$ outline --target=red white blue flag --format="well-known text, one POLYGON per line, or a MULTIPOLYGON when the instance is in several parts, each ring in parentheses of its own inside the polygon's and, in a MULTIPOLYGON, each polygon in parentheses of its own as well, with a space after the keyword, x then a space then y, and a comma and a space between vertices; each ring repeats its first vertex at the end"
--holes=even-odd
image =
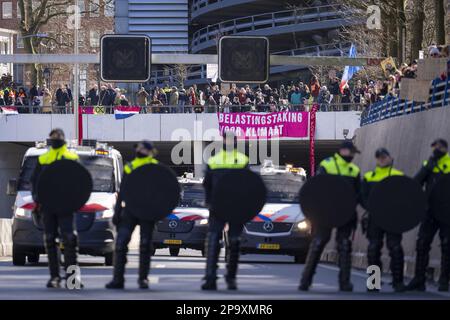
POLYGON ((1 107, 2 113, 8 115, 16 115, 18 114, 18 110, 17 107, 12 107, 14 106, 8 107, 10 106, 3 106, 5 107, 1 107))
POLYGON ((139 113, 141 109, 141 107, 137 106, 118 106, 114 108, 115 119, 117 120, 121 119, 125 119, 139 113))
MULTIPOLYGON (((344 70, 344 71, 340 85, 340 90, 342 94, 343 92, 344 87, 353 76, 353 75, 357 73, 361 68, 360 66, 346 66, 344 70)), ((357 58, 357 53, 356 46, 352 43, 349 53, 349 57, 353 58, 357 58)))

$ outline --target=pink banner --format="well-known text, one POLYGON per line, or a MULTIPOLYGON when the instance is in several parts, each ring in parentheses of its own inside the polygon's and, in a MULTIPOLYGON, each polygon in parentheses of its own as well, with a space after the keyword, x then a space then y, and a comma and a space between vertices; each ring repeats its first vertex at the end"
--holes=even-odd
POLYGON ((224 131, 233 131, 241 139, 249 139, 289 137, 297 138, 308 137, 308 112, 288 112, 258 113, 219 113, 218 116, 220 133, 222 136, 224 131))

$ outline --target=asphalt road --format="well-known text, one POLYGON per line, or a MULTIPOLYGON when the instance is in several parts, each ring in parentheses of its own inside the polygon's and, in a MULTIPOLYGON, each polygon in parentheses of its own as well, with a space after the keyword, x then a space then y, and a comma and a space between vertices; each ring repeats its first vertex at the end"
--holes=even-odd
MULTIPOLYGON (((376 293, 366 293, 366 275, 363 271, 354 270, 351 277, 355 287, 354 293, 338 293, 337 278, 338 269, 333 265, 321 264, 317 271, 314 284, 309 292, 301 292, 297 290, 300 274, 304 265, 293 264, 293 258, 287 256, 245 255, 241 257, 238 279, 239 290, 235 292, 226 290, 223 278, 218 279, 219 290, 215 292, 204 292, 199 289, 204 271, 205 262, 198 251, 181 250, 179 257, 171 257, 167 250, 157 250, 157 255, 153 258, 150 280, 151 290, 137 290, 137 271, 138 253, 133 250, 129 254, 125 290, 106 290, 103 285, 111 279, 113 269, 102 265, 103 259, 98 257, 80 256, 82 278, 85 288, 81 290, 49 289, 44 287, 49 277, 45 256, 41 254, 41 262, 37 265, 29 265, 21 267, 13 266, 11 260, 7 258, 0 261, 0 299, 15 299, 19 300, 36 299, 171 299, 179 300, 194 299, 349 299, 450 299, 450 294, 437 292, 435 286, 429 286, 427 293, 407 293, 397 294, 392 291, 389 285, 390 277, 384 277, 382 292, 376 293)), ((220 275, 224 272, 223 255, 220 262, 220 275)))

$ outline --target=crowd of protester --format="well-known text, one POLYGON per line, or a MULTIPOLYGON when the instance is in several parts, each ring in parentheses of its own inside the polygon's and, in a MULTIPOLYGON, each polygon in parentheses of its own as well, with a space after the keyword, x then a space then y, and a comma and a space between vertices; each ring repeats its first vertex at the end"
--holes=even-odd
MULTIPOLYGON (((417 59, 409 64, 403 64, 398 68, 393 67, 386 69, 384 78, 371 80, 363 76, 363 71, 349 83, 341 83, 341 79, 335 76, 329 76, 321 82, 317 76, 312 76, 309 81, 291 81, 273 88, 268 84, 260 86, 238 85, 221 86, 213 84, 200 88, 195 85, 187 88, 180 86, 171 86, 167 83, 160 87, 153 87, 143 86, 135 93, 130 103, 125 94, 125 90, 109 84, 92 86, 85 95, 80 95, 79 102, 81 106, 104 106, 108 107, 136 105, 140 106, 143 113, 224 112, 269 112, 293 110, 309 110, 313 104, 317 103, 320 111, 334 111, 363 110, 368 106, 389 96, 396 98, 399 94, 400 83, 402 78, 415 78, 417 71, 417 59)), ((49 113, 54 112, 69 112, 73 102, 72 91, 68 85, 62 85, 52 92, 44 85, 41 89, 35 85, 28 88, 15 85, 10 75, 3 75, 0 82, 0 106, 20 106, 29 108, 18 108, 19 112, 49 113)), ((435 46, 429 48, 428 57, 442 57, 443 53, 435 46)), ((105 108, 106 112, 111 112, 112 108, 105 108)))
MULTIPOLYGON (((99 89, 97 85, 92 86, 86 94, 79 97, 79 105, 84 106, 127 106, 131 104, 141 106, 144 113, 162 113, 203 112, 211 110, 226 112, 248 111, 257 112, 269 112, 293 110, 303 110, 308 111, 314 103, 319 103, 321 111, 355 110, 363 110, 366 106, 383 98, 388 95, 396 96, 398 92, 398 84, 402 77, 415 77, 416 64, 412 64, 397 71, 386 80, 367 81, 357 80, 352 83, 341 88, 341 80, 337 77, 329 79, 327 83, 321 83, 315 75, 309 82, 291 82, 274 88, 267 84, 255 87, 248 85, 239 86, 232 84, 226 88, 213 84, 200 89, 195 85, 187 88, 176 86, 165 85, 151 88, 143 86, 135 93, 133 104, 129 102, 122 88, 114 88, 111 84, 103 85, 99 89)), ((13 85, 0 86, 0 106, 18 106, 19 112, 32 112, 36 113, 65 112, 70 109, 73 99, 71 88, 67 85, 62 85, 52 92, 45 85, 41 88, 34 86, 27 88, 23 86, 17 87, 13 85)))

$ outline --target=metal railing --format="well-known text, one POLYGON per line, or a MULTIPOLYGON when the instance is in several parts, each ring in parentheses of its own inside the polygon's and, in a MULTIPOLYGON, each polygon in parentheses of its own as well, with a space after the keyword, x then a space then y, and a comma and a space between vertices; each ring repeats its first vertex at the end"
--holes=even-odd
MULTIPOLYGON (((225 2, 228 0, 193 0, 191 8, 191 12, 194 12, 200 9, 212 4, 225 2)), ((258 0, 254 0, 252 1, 256 1, 258 0)))
POLYGON ((259 1, 257 0, 242 0, 238 2, 237 0, 232 1, 228 0, 193 0, 191 7, 191 17, 194 19, 200 16, 208 13, 215 10, 221 10, 225 9, 230 6, 240 5, 244 3, 249 3, 259 1))
POLYGON ((197 52, 196 47, 203 43, 211 40, 215 40, 224 35, 233 35, 242 32, 273 28, 282 26, 293 25, 310 22, 325 21, 341 18, 345 18, 346 13, 340 10, 342 8, 337 5, 326 5, 317 7, 294 9, 262 14, 233 19, 221 22, 217 24, 210 25, 195 32, 192 39, 192 51, 197 52))
MULTIPOLYGON (((295 49, 286 50, 272 53, 275 55, 292 56, 299 56, 303 55, 314 56, 324 56, 347 55, 352 44, 349 42, 340 43, 331 43, 320 45, 311 46, 295 49)), ((168 70, 163 70, 153 71, 152 74, 151 83, 154 85, 162 84, 166 81, 173 85, 177 77, 175 70, 170 69, 168 70)), ((191 80, 206 79, 206 65, 192 65, 189 69, 187 80, 191 80)), ((299 68, 304 68, 304 66, 299 66, 299 68)))
POLYGON ((430 88, 430 94, 427 102, 417 102, 409 100, 401 99, 398 97, 386 96, 383 100, 370 105, 363 113, 361 117, 361 126, 371 124, 382 120, 423 111, 439 107, 450 106, 450 80, 448 75, 446 80, 436 79, 433 82, 430 88))
MULTIPOLYGON (((259 105, 170 105, 152 105, 140 106, 140 114, 152 114, 150 113, 163 114, 194 113, 213 113, 224 112, 229 113, 252 112, 266 112, 289 111, 310 111, 313 103, 306 103, 295 105, 291 104, 285 105, 281 105, 274 107, 269 104, 259 105)), ((19 114, 73 114, 73 106, 0 106, 0 114, 2 114, 1 107, 15 108, 19 114)), ((363 110, 363 105, 355 103, 341 103, 337 104, 329 103, 319 103, 319 112, 361 111, 363 110)), ((108 114, 114 114, 115 106, 80 106, 82 114, 91 114, 95 115, 108 114)))

